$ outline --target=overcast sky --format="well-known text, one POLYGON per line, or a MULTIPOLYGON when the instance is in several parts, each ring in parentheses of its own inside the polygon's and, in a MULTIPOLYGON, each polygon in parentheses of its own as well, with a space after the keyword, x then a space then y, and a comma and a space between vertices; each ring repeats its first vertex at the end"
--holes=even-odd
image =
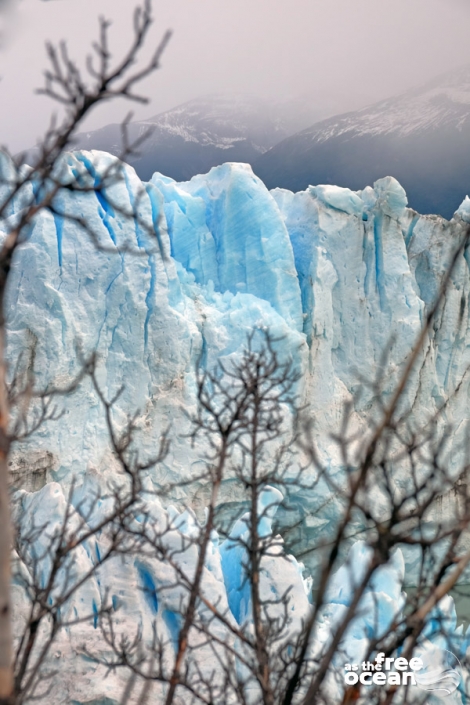
MULTIPOLYGON (((151 100, 149 105, 136 108, 136 117, 148 117, 186 100, 209 92, 232 91, 250 92, 280 99, 304 94, 335 102, 344 110, 389 96, 470 61, 470 0, 165 0, 154 0, 156 19, 151 38, 154 47, 165 28, 174 29, 174 36, 164 57, 162 69, 142 87, 151 100)), ((13 0, 10 12, 1 14, 3 42, 0 54, 0 141, 15 151, 35 143, 54 108, 46 98, 34 95, 34 89, 41 85, 41 73, 46 65, 44 46, 46 40, 67 39, 73 56, 84 57, 91 38, 96 37, 97 17, 102 14, 113 20, 112 42, 116 55, 125 49, 130 37, 129 23, 134 2, 130 0, 13 0)), ((86 125, 92 128, 119 121, 131 106, 119 104, 98 109, 86 125)))

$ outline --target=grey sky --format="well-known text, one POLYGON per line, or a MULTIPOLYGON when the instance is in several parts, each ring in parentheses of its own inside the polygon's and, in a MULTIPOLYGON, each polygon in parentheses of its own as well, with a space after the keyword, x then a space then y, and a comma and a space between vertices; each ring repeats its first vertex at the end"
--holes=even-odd
MULTIPOLYGON (((162 70, 145 84, 144 90, 151 99, 150 105, 136 108, 136 117, 146 117, 202 94, 224 90, 245 91, 281 99, 304 94, 333 102, 344 110, 396 93, 470 60, 470 0, 165 0, 153 0, 157 20, 151 32, 154 45, 167 27, 173 28, 175 34, 164 57, 162 70)), ((32 94, 41 83, 41 72, 46 66, 44 40, 67 38, 72 53, 79 58, 85 55, 90 39, 96 36, 97 18, 100 13, 114 20, 112 39, 117 53, 125 48, 130 36, 129 22, 134 4, 131 0, 13 0, 13 9, 2 17, 3 48, 0 54, 0 141, 15 150, 32 145, 41 134, 54 107, 47 99, 32 94)), ((122 104, 100 108, 86 123, 91 128, 120 120, 131 106, 122 104)))

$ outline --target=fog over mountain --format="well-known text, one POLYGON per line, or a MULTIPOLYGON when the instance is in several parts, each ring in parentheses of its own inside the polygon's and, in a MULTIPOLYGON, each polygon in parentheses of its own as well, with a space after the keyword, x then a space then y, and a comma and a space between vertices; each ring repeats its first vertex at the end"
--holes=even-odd
MULTIPOLYGON (((385 176, 393 176, 404 184, 412 207, 421 213, 437 213, 449 219, 470 190, 470 64, 446 73, 419 87, 355 111, 336 115, 337 103, 326 100, 319 106, 310 94, 296 100, 273 101, 249 93, 213 93, 187 102, 144 120, 130 123, 129 136, 132 141, 149 133, 139 150, 139 154, 128 159, 142 180, 149 180, 156 171, 181 182, 226 162, 250 163, 269 188, 281 187, 296 191, 318 184, 333 184, 359 190, 385 176)), ((105 150, 115 155, 122 152, 122 131, 119 123, 76 135, 75 148, 105 150)))
MULTIPOLYGON (((129 127, 129 139, 136 140, 148 133, 137 155, 127 159, 142 179, 149 180, 154 172, 158 171, 177 180, 184 180, 226 162, 238 162, 253 163, 273 146, 324 116, 335 112, 335 105, 326 101, 320 109, 309 95, 302 99, 281 102, 272 101, 248 94, 236 94, 224 93, 207 95, 184 103, 146 120, 133 122, 129 127)), ((120 124, 112 124, 99 129, 77 135, 75 143, 77 148, 105 150, 117 156, 122 152, 122 129, 120 124)))
POLYGON ((357 111, 322 121, 280 143, 258 159, 254 166, 256 172, 270 188, 284 187, 295 191, 306 188, 309 184, 328 183, 359 190, 386 175, 394 176, 402 183, 407 192, 411 207, 423 213, 438 213, 450 218, 466 195, 470 192, 470 64, 456 71, 449 72, 422 86, 357 111))
MULTIPOLYGON (((468 40, 469 3, 459 0, 400 0, 382 3, 372 0, 297 0, 290 4, 282 0, 199 0, 180 0, 176 3, 159 3, 154 0, 155 21, 148 39, 148 55, 168 27, 175 31, 158 73, 142 85, 143 94, 149 98, 149 105, 131 104, 125 101, 104 106, 92 114, 83 127, 86 131, 120 122, 131 108, 139 121, 204 95, 223 92, 252 94, 276 102, 297 100, 301 111, 306 100, 313 100, 321 114, 309 122, 337 113, 354 110, 425 82, 434 76, 470 61, 470 46, 468 40)), ((4 108, 0 113, 0 140, 15 152, 33 145, 47 127, 53 110, 60 112, 60 107, 33 92, 42 84, 42 73, 47 65, 44 42, 66 40, 72 57, 82 69, 98 30, 98 15, 112 19, 110 47, 116 60, 130 43, 132 28, 131 14, 137 0, 61 0, 54 2, 35 0, 11 0, 9 15, 0 14, 1 51, 0 56, 0 99, 4 108)))

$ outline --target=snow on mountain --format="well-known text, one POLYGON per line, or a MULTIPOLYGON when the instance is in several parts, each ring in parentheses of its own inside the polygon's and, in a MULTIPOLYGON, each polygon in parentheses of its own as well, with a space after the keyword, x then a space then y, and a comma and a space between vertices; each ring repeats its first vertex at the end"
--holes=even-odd
MULTIPOLYGON (((272 104, 258 97, 242 94, 211 94, 187 102, 167 111, 132 124, 133 128, 138 134, 149 128, 155 131, 146 146, 149 147, 157 142, 164 136, 179 137, 186 142, 192 142, 221 149, 228 149, 233 144, 242 140, 251 140, 254 149, 261 153, 288 134, 280 120, 276 118, 272 104)), ((78 136, 79 143, 89 140, 97 141, 105 128, 101 130, 82 134, 78 136)))
MULTIPOLYGON (((252 95, 227 93, 223 94, 212 94, 191 100, 174 108, 142 121, 131 123, 129 127, 130 138, 135 139, 144 134, 149 134, 142 147, 140 156, 130 156, 129 161, 142 179, 149 179, 156 169, 177 180, 184 180, 227 161, 252 162, 275 144, 329 112, 313 106, 310 100, 300 109, 297 103, 277 103, 252 95)), ((97 130, 77 135, 76 144, 80 149, 101 149, 117 155, 123 150, 120 125, 109 125, 97 130)))
POLYGON ((142 127, 155 126, 157 130, 182 137, 186 141, 191 141, 226 149, 232 144, 248 138, 253 144, 254 149, 262 153, 286 135, 287 131, 275 114, 272 104, 259 98, 242 94, 228 95, 215 94, 192 100, 173 109, 157 115, 141 123, 142 127))
MULTIPOLYGON (((188 179, 197 174, 228 161, 236 161, 252 163, 262 154, 287 137, 307 127, 317 120, 333 115, 346 106, 354 107, 362 102, 355 96, 346 97, 313 91, 290 99, 270 100, 254 95, 230 92, 206 95, 191 100, 149 118, 131 123, 128 128, 131 141, 147 133, 147 138, 140 148, 140 155, 131 155, 128 160, 142 179, 148 180, 156 170, 179 181, 188 179)), ((122 140, 121 125, 111 124, 98 129, 81 133, 76 136, 76 147, 86 150, 93 149, 103 150, 116 155, 122 154, 122 140)), ((34 158, 35 149, 27 151, 27 159, 34 158)))
POLYGON ((444 128, 463 129, 470 121, 470 66, 464 66, 460 70, 450 72, 438 77, 422 86, 407 91, 397 96, 379 102, 352 113, 338 116, 313 126, 303 131, 304 136, 319 142, 343 135, 350 137, 368 135, 382 135, 393 134, 405 136, 422 131, 444 128))
POLYGON ((391 174, 405 186, 412 208, 424 213, 438 213, 450 218, 470 188, 470 66, 465 66, 459 70, 445 74, 418 88, 358 110, 321 121, 276 145, 254 163, 254 170, 270 188, 278 186, 294 190, 305 189, 309 184, 330 183, 354 189, 362 188, 364 183, 372 183, 384 174, 391 174))

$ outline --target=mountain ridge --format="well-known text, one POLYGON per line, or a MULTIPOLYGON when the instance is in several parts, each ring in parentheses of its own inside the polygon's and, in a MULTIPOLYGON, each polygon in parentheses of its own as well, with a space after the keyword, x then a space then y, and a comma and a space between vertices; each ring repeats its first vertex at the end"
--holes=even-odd
POLYGON ((361 109, 323 120, 275 145, 254 163, 254 170, 270 188, 281 187, 294 191, 305 189, 308 185, 321 183, 334 184, 358 190, 386 175, 394 176, 403 184, 413 208, 422 213, 438 213, 449 219, 470 190, 470 66, 464 66, 458 70, 444 74, 423 85, 361 109))
MULTIPOLYGON (((299 110, 296 102, 278 102, 243 93, 211 93, 178 105, 171 109, 157 114, 147 119, 130 123, 128 127, 130 141, 142 136, 148 130, 149 135, 140 149, 140 155, 130 157, 128 161, 136 170, 140 178, 148 181, 156 170, 178 181, 187 180, 198 174, 229 161, 253 163, 259 156, 290 135, 309 124, 311 120, 323 116, 325 112, 308 105, 299 110)), ((75 148, 84 150, 99 149, 118 156, 122 151, 121 125, 111 124, 99 129, 78 134, 75 140, 75 148)))

